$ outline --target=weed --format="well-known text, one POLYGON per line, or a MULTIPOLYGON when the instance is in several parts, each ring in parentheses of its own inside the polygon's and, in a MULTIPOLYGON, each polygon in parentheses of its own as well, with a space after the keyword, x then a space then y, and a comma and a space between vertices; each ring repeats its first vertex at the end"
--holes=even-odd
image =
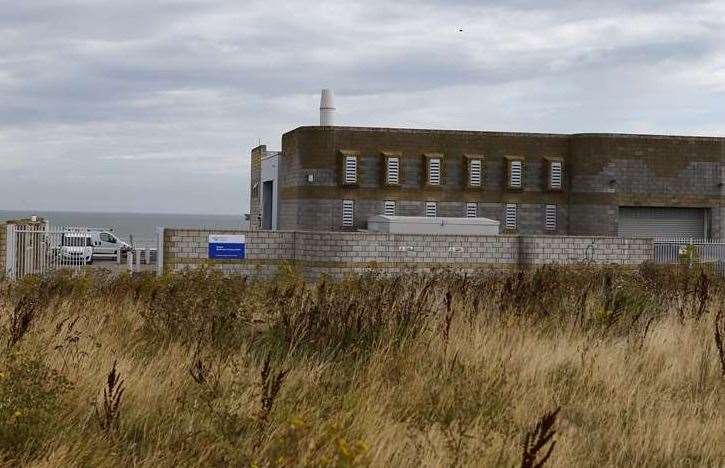
POLYGON ((125 392, 124 382, 121 377, 116 368, 116 360, 113 365, 107 376, 105 385, 102 394, 102 399, 100 405, 96 402, 94 409, 97 421, 102 431, 108 434, 118 429, 121 415, 121 406, 124 390, 125 392))
POLYGON ((9 332, 8 349, 17 344, 26 334, 29 330, 32 322, 38 310, 38 305, 37 300, 29 296, 23 296, 18 302, 14 308, 10 316, 9 332))
POLYGON ((557 407, 556 409, 543 415, 532 429, 525 433, 522 448, 521 468, 539 468, 543 466, 550 457, 556 444, 556 440, 552 439, 556 433, 553 427, 561 407, 557 407), (548 449, 540 455, 540 452, 545 448, 548 443, 548 449))
POLYGON ((287 370, 281 370, 273 371, 271 368, 271 355, 268 354, 262 365, 260 372, 260 382, 261 392, 260 405, 261 405, 259 418, 262 423, 266 423, 280 390, 289 371, 287 370))
POLYGON ((719 359, 721 367, 721 375, 725 378, 725 345, 724 341, 725 331, 725 314, 722 307, 721 307, 716 315, 714 323, 714 337, 719 359))

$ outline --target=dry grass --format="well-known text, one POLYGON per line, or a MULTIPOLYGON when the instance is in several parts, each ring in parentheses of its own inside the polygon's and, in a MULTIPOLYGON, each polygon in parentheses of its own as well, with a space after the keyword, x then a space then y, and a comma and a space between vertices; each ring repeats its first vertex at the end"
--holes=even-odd
POLYGON ((725 459, 725 380, 721 372, 723 313, 716 317, 725 300, 722 280, 686 270, 666 271, 644 266, 640 271, 548 268, 532 272, 461 277, 448 272, 387 278, 375 274, 307 285, 290 272, 265 283, 226 278, 205 269, 160 279, 148 276, 35 278, 18 285, 0 285, 4 355, 0 356, 0 461, 6 466, 522 466, 549 466, 604 466, 721 465, 725 459))

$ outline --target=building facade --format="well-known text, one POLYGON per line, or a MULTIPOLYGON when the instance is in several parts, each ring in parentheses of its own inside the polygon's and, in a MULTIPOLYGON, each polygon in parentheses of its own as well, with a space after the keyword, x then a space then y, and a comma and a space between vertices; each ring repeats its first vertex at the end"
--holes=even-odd
POLYGON ((725 233, 723 210, 725 171, 725 138, 607 134, 545 134, 318 126, 300 127, 283 135, 281 152, 269 152, 264 145, 252 150, 251 173, 251 226, 261 229, 337 231, 366 229, 369 216, 380 214, 407 216, 464 217, 477 216, 499 220, 503 234, 722 238, 725 233))

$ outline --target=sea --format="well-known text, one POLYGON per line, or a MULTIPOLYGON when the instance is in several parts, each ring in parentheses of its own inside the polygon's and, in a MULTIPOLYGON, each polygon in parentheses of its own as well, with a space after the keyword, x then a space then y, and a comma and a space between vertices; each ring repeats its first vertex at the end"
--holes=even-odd
POLYGON ((155 247, 158 227, 173 227, 213 229, 240 229, 246 226, 243 215, 191 214, 118 213, 108 212, 41 211, 0 211, 0 222, 11 219, 29 218, 34 215, 48 220, 51 226, 76 226, 102 228, 112 230, 118 237, 127 242, 133 241, 135 245, 145 247, 155 247))

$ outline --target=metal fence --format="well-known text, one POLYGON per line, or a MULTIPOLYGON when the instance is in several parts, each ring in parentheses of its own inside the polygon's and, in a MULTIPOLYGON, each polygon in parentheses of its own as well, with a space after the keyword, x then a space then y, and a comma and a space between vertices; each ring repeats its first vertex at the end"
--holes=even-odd
POLYGON ((93 261, 93 249, 86 232, 77 229, 69 230, 62 228, 51 228, 46 225, 16 225, 10 224, 6 226, 7 231, 6 246, 6 277, 12 280, 19 279, 30 274, 44 274, 60 268, 79 268, 93 261))
POLYGON ((699 239, 681 239, 656 239, 654 243, 654 262, 660 264, 677 264, 683 262, 693 262, 711 265, 714 271, 720 274, 725 274, 725 243, 699 239))

